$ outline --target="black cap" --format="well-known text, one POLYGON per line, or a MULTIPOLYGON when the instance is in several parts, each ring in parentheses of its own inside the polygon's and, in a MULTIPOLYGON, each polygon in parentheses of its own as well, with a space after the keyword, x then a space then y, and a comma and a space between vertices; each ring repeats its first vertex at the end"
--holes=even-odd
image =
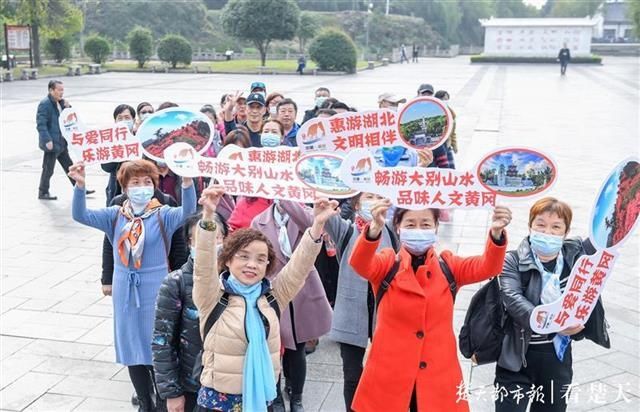
POLYGON ((258 103, 264 106, 266 105, 265 100, 262 94, 258 93, 252 93, 247 97, 246 102, 247 106, 248 105, 252 103, 258 103))
POLYGON ((430 92, 430 94, 433 94, 434 93, 434 89, 432 85, 430 84, 421 84, 418 89, 417 93, 418 95, 422 95, 425 92, 430 92))

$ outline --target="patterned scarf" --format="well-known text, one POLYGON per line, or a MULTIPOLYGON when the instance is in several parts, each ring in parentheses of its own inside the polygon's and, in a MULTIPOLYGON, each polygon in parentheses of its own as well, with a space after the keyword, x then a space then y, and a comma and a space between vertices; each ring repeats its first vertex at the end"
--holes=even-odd
POLYGON ((135 217, 130 200, 126 199, 120 210, 120 212, 128 221, 123 228, 122 233, 117 243, 119 256, 124 266, 128 267, 129 263, 129 256, 133 256, 134 266, 136 269, 140 269, 142 262, 142 258, 145 236, 145 229, 143 220, 159 211, 162 206, 158 200, 153 198, 146 207, 142 215, 135 217))
POLYGON ((277 206, 274 206, 274 219, 279 228, 278 240, 280 247, 281 251, 285 257, 290 258, 292 254, 292 248, 290 240, 288 234, 287 224, 289 220, 289 215, 285 213, 281 214, 277 206))

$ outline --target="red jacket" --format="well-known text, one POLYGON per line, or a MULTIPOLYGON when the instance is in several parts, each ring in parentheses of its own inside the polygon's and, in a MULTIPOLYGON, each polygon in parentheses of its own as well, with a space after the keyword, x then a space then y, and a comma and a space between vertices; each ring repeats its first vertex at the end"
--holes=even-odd
MULTIPOLYGON (((413 389, 416 388, 418 411, 469 411, 466 400, 459 400, 458 391, 464 388, 461 370, 458 362, 456 341, 453 330, 453 318, 454 304, 447 280, 439 265, 437 255, 431 247, 428 251, 425 262, 414 275, 409 252, 401 248, 399 269, 378 309, 377 322, 369 355, 352 406, 354 411, 373 411, 406 412, 409 407, 413 389)), ((503 245, 498 247, 489 236, 483 255, 465 258, 455 256, 449 251, 442 252, 442 256, 455 277, 458 287, 487 279, 501 273, 507 244, 505 235, 503 245)), ((379 240, 371 241, 366 239, 367 228, 357 240, 350 258, 350 264, 354 270, 371 283, 375 294, 381 282, 393 264, 395 257, 393 249, 383 249, 376 255, 379 240)))
POLYGON ((253 219, 270 206, 273 202, 272 200, 258 197, 247 197, 243 196, 238 198, 234 208, 229 217, 228 222, 229 227, 233 230, 245 228, 249 228, 253 219))

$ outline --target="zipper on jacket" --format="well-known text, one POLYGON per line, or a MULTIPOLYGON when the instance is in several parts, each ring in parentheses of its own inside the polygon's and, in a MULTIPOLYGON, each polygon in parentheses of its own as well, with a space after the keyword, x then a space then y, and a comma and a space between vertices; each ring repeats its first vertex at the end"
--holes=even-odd
POLYGON ((520 331, 521 333, 521 339, 522 343, 521 348, 521 355, 522 363, 525 368, 527 367, 527 363, 525 353, 525 348, 524 350, 525 344, 524 333, 525 331, 523 327, 520 331))
POLYGON ((249 340, 247 332, 247 316, 248 304, 246 300, 247 299, 243 297, 243 299, 245 304, 245 308, 243 326, 245 327, 243 327, 246 340, 249 342, 249 340))

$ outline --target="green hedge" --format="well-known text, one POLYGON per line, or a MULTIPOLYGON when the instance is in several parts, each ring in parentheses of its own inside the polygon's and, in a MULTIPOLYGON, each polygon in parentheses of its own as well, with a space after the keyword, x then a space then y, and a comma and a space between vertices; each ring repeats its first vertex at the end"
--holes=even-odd
MULTIPOLYGON (((550 57, 523 57, 501 56, 492 56, 476 55, 470 57, 470 62, 475 63, 551 63, 555 64, 558 63, 556 58, 550 57)), ((576 64, 602 64, 602 57, 597 55, 592 55, 588 57, 573 57, 570 62, 576 64)))
POLYGON ((325 71, 344 71, 350 73, 354 73, 356 69, 357 59, 357 55, 356 46, 348 35, 335 29, 324 29, 312 42, 309 47, 310 58, 317 64, 320 70, 325 71))

